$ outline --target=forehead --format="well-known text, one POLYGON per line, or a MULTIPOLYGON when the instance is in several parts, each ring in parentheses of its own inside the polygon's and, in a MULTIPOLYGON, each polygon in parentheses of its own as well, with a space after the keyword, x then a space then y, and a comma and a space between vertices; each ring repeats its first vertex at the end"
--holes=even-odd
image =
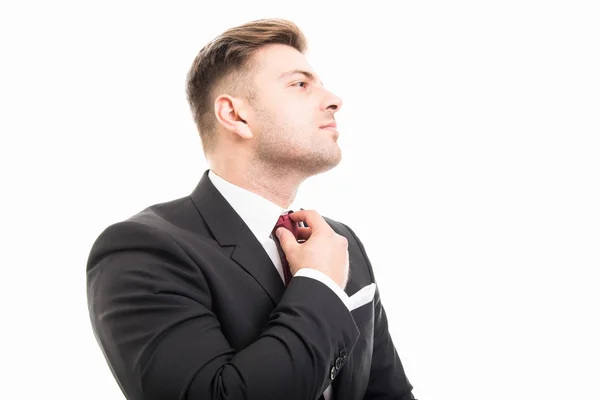
POLYGON ((282 75, 295 70, 302 70, 317 75, 308 62, 306 56, 293 47, 279 44, 273 44, 262 47, 254 55, 254 60, 256 63, 256 72, 255 76, 258 81, 277 81, 282 75))

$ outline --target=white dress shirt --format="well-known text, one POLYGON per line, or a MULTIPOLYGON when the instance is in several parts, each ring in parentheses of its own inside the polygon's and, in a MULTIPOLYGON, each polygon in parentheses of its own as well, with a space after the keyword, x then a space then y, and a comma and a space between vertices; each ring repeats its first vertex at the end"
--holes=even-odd
MULTIPOLYGON (((280 215, 286 214, 288 210, 282 208, 263 197, 233 184, 220 177, 210 169, 208 176, 212 183, 246 224, 261 244, 272 261, 283 282, 285 282, 281 259, 274 240, 270 237, 280 215)), ((368 285, 350 298, 334 280, 318 270, 309 268, 302 268, 293 276, 302 276, 318 280, 330 288, 342 301, 350 311, 372 300, 375 290, 375 284, 368 285)), ((325 400, 330 400, 332 395, 331 386, 324 393, 325 400)), ((297 204, 293 203, 290 207, 291 210, 298 211, 297 204)))

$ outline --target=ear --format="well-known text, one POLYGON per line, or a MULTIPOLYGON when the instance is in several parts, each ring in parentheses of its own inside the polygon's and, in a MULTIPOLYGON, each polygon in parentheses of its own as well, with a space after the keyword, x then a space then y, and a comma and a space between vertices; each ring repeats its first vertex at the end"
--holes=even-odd
POLYGON ((217 119, 222 126, 229 131, 245 139, 249 139, 253 137, 253 135, 244 117, 244 115, 247 111, 243 100, 227 95, 219 95, 216 99, 214 105, 215 114, 217 119))

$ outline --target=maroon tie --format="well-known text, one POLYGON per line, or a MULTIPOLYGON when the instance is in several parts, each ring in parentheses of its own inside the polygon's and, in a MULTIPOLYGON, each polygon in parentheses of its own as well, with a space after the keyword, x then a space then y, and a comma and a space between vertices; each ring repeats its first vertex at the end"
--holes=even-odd
POLYGON ((294 234, 297 241, 298 239, 298 225, 287 215, 294 211, 288 211, 285 215, 281 215, 278 220, 272 232, 272 237, 276 244, 282 262, 283 274, 284 272, 285 285, 287 286, 291 280, 292 276, 289 265, 284 252, 276 235, 275 232, 280 226, 286 228, 294 234))

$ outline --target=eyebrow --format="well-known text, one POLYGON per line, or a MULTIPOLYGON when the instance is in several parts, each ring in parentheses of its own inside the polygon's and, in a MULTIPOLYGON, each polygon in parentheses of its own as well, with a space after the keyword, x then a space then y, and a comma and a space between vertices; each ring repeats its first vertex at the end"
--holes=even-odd
POLYGON ((298 74, 303 75, 308 79, 314 82, 320 82, 321 86, 323 86, 323 82, 318 80, 314 74, 308 71, 297 69, 289 71, 288 71, 281 74, 277 79, 280 80, 298 74))

